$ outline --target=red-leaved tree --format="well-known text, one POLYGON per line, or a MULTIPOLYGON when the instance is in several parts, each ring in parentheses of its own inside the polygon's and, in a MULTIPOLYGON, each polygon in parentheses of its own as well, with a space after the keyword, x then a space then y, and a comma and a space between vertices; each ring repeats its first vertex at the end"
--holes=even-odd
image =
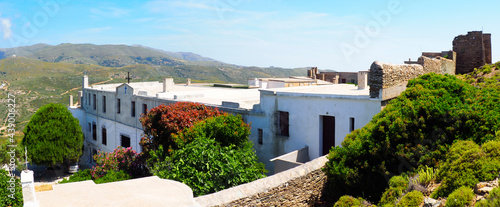
POLYGON ((223 114, 216 108, 209 107, 199 103, 185 102, 179 102, 169 105, 163 105, 153 108, 140 118, 142 124, 144 129, 144 134, 141 140, 140 144, 145 155, 148 154, 150 150, 156 150, 159 145, 163 145, 163 148, 169 151, 177 149, 177 145, 172 139, 171 135, 179 132, 186 128, 190 127, 200 120, 203 120, 209 117, 214 117, 223 114))

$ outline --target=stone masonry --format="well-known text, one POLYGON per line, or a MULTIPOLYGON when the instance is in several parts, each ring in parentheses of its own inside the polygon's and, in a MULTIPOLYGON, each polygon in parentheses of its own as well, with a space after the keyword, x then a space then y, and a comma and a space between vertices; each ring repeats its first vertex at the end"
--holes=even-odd
POLYGON ((421 56, 415 64, 395 64, 383 63, 376 61, 371 65, 368 77, 370 84, 370 98, 379 98, 386 100, 397 97, 400 93, 406 89, 406 85, 408 81, 419 76, 427 73, 450 74, 455 74, 455 62, 452 60, 440 57, 432 58, 421 56))
POLYGON ((491 47, 491 34, 485 34, 481 31, 472 31, 465 35, 460 35, 454 38, 453 43, 453 49, 457 54, 457 66, 456 71, 458 74, 462 74, 472 72, 474 68, 478 68, 486 64, 491 64, 492 60, 491 47))

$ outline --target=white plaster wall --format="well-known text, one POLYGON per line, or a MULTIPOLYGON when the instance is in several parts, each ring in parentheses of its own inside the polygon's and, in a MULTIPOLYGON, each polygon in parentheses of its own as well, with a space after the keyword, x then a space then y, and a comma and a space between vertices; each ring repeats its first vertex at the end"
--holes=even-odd
POLYGON ((322 135, 321 116, 335 116, 335 146, 340 146, 346 135, 350 133, 349 128, 349 117, 355 117, 355 129, 361 128, 369 122, 375 114, 381 111, 380 101, 375 100, 363 99, 359 100, 355 99, 349 99, 327 98, 323 97, 319 98, 305 97, 278 96, 278 111, 289 111, 289 131, 290 137, 285 142, 285 151, 289 152, 309 146, 309 156, 312 159, 322 156, 322 135))
POLYGON ((285 82, 271 81, 269 81, 267 87, 268 88, 270 89, 275 88, 280 88, 285 87, 285 82))

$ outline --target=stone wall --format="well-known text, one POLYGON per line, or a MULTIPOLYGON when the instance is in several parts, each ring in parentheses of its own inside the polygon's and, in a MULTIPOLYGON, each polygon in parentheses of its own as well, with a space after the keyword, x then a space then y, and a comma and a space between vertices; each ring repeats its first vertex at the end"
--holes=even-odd
POLYGON ((417 64, 395 64, 383 63, 376 61, 371 65, 368 77, 370 85, 370 98, 379 98, 383 100, 391 99, 397 97, 402 91, 406 90, 406 85, 408 81, 426 73, 451 74, 455 74, 455 61, 439 57, 435 58, 430 58, 422 56, 418 59, 417 64))
POLYGON ((321 169, 328 160, 325 155, 304 164, 283 172, 248 183, 237 186, 214 193, 195 198, 195 201, 202 206, 308 206, 312 202, 314 203, 320 196, 326 177, 321 169))
POLYGON ((462 74, 472 72, 474 68, 478 68, 486 64, 486 63, 491 64, 491 34, 485 34, 481 31, 472 31, 465 35, 460 35, 456 37, 453 41, 453 49, 457 54, 457 68, 456 70, 458 74, 462 74))

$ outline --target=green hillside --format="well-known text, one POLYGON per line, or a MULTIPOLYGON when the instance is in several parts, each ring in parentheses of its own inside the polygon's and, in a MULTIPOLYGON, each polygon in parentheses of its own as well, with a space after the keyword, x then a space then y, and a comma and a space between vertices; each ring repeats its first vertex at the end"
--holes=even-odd
POLYGON ((121 67, 130 65, 141 64, 164 66, 194 65, 211 66, 227 66, 236 67, 236 66, 216 61, 193 53, 183 52, 170 52, 138 45, 133 46, 121 45, 104 45, 82 44, 62 44, 54 46, 43 44, 38 44, 30 46, 4 49, 0 49, 0 59, 15 56, 45 61, 46 62, 62 62, 78 64, 90 64, 108 67, 121 67))

